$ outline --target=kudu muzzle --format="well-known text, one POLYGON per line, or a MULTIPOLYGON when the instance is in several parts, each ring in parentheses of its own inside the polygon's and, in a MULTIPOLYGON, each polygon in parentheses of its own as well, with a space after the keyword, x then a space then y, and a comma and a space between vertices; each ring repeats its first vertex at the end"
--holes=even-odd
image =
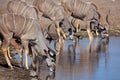
POLYGON ((55 70, 55 66, 56 68, 55 64, 56 60, 56 55, 54 51, 48 50, 48 56, 47 54, 46 62, 50 70, 50 71, 54 72, 55 70))

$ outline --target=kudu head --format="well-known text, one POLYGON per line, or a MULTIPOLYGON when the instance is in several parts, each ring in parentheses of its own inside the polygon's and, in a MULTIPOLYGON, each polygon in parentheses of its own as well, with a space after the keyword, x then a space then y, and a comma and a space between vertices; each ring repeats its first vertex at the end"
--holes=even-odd
MULTIPOLYGON (((46 63, 50 70, 50 71, 54 72, 55 70, 56 54, 56 52, 50 48, 49 47, 40 49, 37 45, 36 43, 32 42, 31 41, 30 46, 32 46, 33 50, 31 50, 35 52, 33 53, 37 56, 40 56, 42 60, 44 60, 46 63), (41 49, 43 53, 41 55, 41 49), (39 52, 39 50, 40 50, 40 51, 39 52)), ((41 47, 43 47, 42 45, 41 47)))
POLYGON ((50 70, 50 71, 54 72, 56 67, 55 65, 56 59, 56 54, 54 50, 53 52, 53 50, 49 48, 48 51, 44 49, 45 54, 47 54, 46 58, 45 59, 48 66, 50 70))
POLYGON ((106 19, 104 21, 100 13, 97 12, 97 17, 96 17, 92 19, 90 24, 91 24, 93 30, 93 27, 102 38, 108 38, 109 36, 108 32, 109 28, 108 18, 108 14, 106 15, 106 19))
POLYGON ((60 22, 60 25, 65 33, 67 37, 67 38, 72 39, 74 38, 74 32, 71 24, 68 19, 68 18, 65 19, 61 21, 63 22, 60 22))

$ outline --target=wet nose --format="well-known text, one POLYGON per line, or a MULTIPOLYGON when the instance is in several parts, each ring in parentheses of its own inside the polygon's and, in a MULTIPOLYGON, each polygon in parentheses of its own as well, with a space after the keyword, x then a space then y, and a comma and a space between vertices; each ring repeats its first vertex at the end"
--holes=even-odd
POLYGON ((109 35, 107 31, 103 31, 101 34, 102 38, 106 38, 110 36, 109 35))

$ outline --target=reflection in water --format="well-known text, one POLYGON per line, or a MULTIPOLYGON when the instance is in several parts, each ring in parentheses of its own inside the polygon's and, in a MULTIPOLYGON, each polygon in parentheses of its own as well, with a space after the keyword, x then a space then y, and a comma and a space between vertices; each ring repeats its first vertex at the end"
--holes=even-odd
POLYGON ((96 44, 94 46, 96 47, 95 50, 96 53, 108 53, 108 47, 109 39, 100 39, 100 41, 97 37, 96 39, 96 44), (97 45, 97 43, 98 43, 98 44, 97 45))
POLYGON ((68 48, 63 51, 63 54, 57 55, 56 70, 56 72, 54 73, 50 73, 48 69, 45 64, 39 64, 40 63, 38 59, 38 61, 37 65, 38 63, 38 66, 39 66, 35 72, 31 70, 32 80, 78 80, 85 79, 90 80, 90 79, 92 80, 93 75, 95 75, 98 70, 99 64, 100 62, 101 64, 101 60, 104 61, 105 61, 105 66, 107 66, 109 53, 108 48, 109 40, 102 40, 98 38, 97 38, 92 41, 89 41, 87 44, 87 41, 83 42, 83 40, 76 40, 75 43, 70 42, 72 41, 67 41, 66 46, 68 48))
MULTIPOLYGON (((70 40, 66 41, 65 46, 63 52, 63 54, 57 55, 56 70, 57 71, 53 74, 50 73, 48 68, 44 62, 42 64, 40 62, 42 61, 38 60, 38 63, 35 63, 39 65, 37 70, 35 71, 30 71, 32 79, 33 80, 120 80, 120 73, 119 75, 120 69, 120 63, 119 65, 120 59, 120 37, 110 37, 110 39, 108 40, 96 38, 92 41, 91 42, 87 41, 90 39, 86 38, 85 38, 81 40, 76 40, 75 42, 71 41, 70 40), (38 64, 39 62, 40 64, 38 64)), ((51 47, 53 48, 52 44, 51 47)))
POLYGON ((30 80, 54 80, 55 76, 55 73, 53 72, 46 72, 48 71, 42 70, 40 71, 39 74, 36 75, 36 71, 32 70, 31 69, 30 74, 32 79, 30 80))
POLYGON ((36 69, 30 71, 30 76, 33 78, 30 80, 53 80, 55 77, 55 72, 50 72, 48 67, 47 67, 46 63, 43 59, 37 58, 35 60, 36 65, 36 69))
POLYGON ((108 44, 108 40, 101 40, 98 38, 94 39, 96 40, 90 41, 88 42, 87 47, 88 48, 84 49, 85 45, 84 45, 78 40, 76 40, 75 44, 70 44, 69 43, 68 48, 66 52, 65 50, 63 55, 59 55, 59 57, 60 57, 58 62, 57 64, 56 75, 59 75, 60 76, 61 74, 62 80, 79 80, 77 76, 79 75, 79 79, 80 77, 82 78, 84 76, 90 77, 94 74, 96 73, 98 66, 98 65, 100 61, 99 60, 104 58, 102 57, 101 59, 101 56, 105 56, 104 59, 105 61, 106 59, 106 58, 108 55, 107 50, 108 50, 107 48, 108 44))

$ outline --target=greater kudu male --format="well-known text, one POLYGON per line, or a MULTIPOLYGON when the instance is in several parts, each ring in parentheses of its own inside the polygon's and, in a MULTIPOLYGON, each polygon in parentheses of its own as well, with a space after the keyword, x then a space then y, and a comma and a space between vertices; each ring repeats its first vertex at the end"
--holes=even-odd
POLYGON ((22 42, 22 46, 24 47, 26 59, 25 60, 25 65, 26 69, 29 69, 28 64, 29 47, 27 46, 30 44, 32 44, 31 47, 32 48, 37 52, 36 56, 41 56, 39 57, 45 56, 45 59, 48 65, 49 67, 50 65, 50 70, 54 70, 55 68, 55 57, 56 59, 55 55, 56 55, 54 51, 49 47, 47 46, 45 41, 47 40, 44 37, 40 27, 39 23, 37 19, 27 18, 19 15, 13 14, 4 14, 0 16, 0 31, 3 36, 4 41, 3 39, 2 50, 3 52, 8 65, 12 70, 13 68, 13 66, 12 66, 7 54, 7 48, 8 48, 12 38, 16 38, 14 37, 20 38, 21 42, 22 42))

